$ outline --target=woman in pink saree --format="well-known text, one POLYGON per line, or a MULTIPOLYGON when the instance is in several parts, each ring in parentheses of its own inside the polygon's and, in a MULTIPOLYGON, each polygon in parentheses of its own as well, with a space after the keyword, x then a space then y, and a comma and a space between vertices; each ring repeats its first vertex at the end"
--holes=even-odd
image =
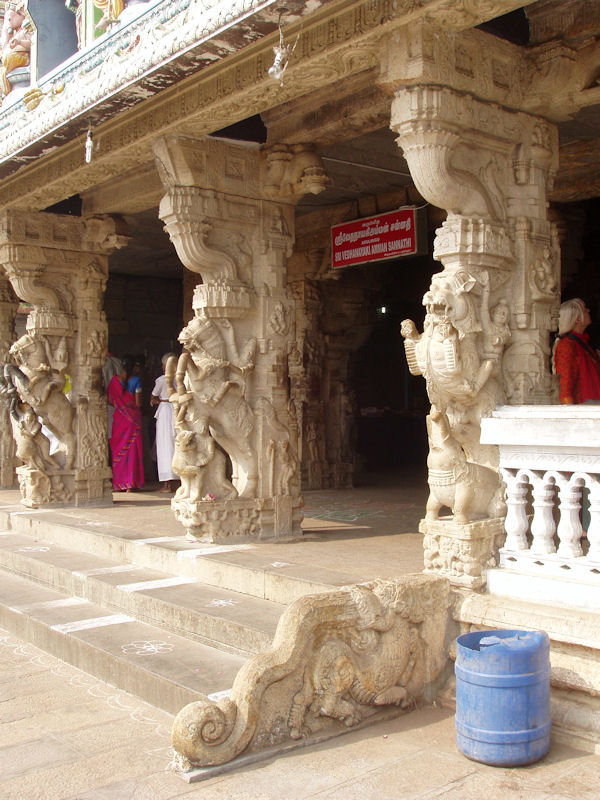
POLYGON ((110 443, 112 457, 113 487, 115 491, 127 491, 144 486, 143 452, 142 447, 141 380, 134 372, 135 368, 132 360, 123 358, 123 372, 112 377, 107 388, 108 401, 114 408, 112 432, 110 443))

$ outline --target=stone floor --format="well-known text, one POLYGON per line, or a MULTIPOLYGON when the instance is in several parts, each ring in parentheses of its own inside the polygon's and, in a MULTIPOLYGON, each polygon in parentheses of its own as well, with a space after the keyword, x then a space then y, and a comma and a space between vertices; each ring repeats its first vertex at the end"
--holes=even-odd
MULTIPOLYGON (((198 797, 204 800, 300 800, 304 798, 370 799, 439 798, 466 800, 493 797, 502 800, 564 800, 568 798, 599 798, 600 758, 554 742, 548 756, 535 766, 515 769, 491 768, 468 760, 455 749, 453 713, 443 708, 428 708, 339 737, 189 784, 169 770, 171 716, 0 631, 0 799, 11 800, 163 800, 198 797)), ((424 474, 373 482, 351 491, 305 493, 304 540, 293 544, 260 544, 281 561, 301 559, 304 565, 341 567, 358 580, 422 570, 422 541, 417 529, 427 495, 424 474)), ((150 490, 144 492, 115 495, 115 504, 107 509, 77 509, 66 512, 92 526, 108 525, 145 531, 147 536, 178 536, 184 533, 169 511, 169 496, 150 490)), ((18 492, 1 491, 0 506, 18 502, 18 492)))
POLYGON ((476 800, 495 797, 499 800, 596 800, 599 796, 600 758, 554 742, 547 757, 534 766, 508 769, 485 766, 465 759, 455 748, 453 714, 446 709, 425 709, 312 746, 297 749, 283 755, 211 778, 199 784, 188 784, 170 771, 170 716, 0 631, 0 797, 4 800, 165 800, 176 798, 201 798, 205 800, 300 800, 311 798, 322 800, 392 800, 413 799, 476 800))

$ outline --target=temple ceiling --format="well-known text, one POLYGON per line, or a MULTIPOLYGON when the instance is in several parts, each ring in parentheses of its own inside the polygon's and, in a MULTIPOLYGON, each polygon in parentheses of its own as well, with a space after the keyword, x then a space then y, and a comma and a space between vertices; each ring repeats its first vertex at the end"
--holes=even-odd
MULTIPOLYGON (((392 4, 386 0, 357 4, 344 0, 332 3, 289 2, 290 21, 285 34, 291 39, 300 34, 297 56, 281 86, 266 77, 277 35, 277 3, 261 3, 261 10, 233 31, 234 25, 202 53, 221 47, 219 58, 200 59, 201 44, 164 62, 149 74, 98 101, 88 115, 75 115, 19 148, 19 157, 0 161, 0 205, 39 210, 77 193, 82 196, 84 213, 120 213, 147 231, 163 192, 154 164, 151 143, 156 136, 167 132, 200 138, 248 117, 263 115, 269 142, 312 142, 323 159, 332 184, 321 195, 301 200, 299 213, 364 197, 382 195, 413 184, 407 166, 388 126, 395 75, 380 72, 380 48, 399 23, 421 18, 427 24, 442 24, 450 37, 464 29, 476 44, 485 35, 507 64, 519 58, 524 48, 469 28, 524 4, 515 2, 427 0, 392 4), (95 125, 96 149, 91 164, 83 163, 84 134, 89 124, 95 125), (303 24, 302 16, 310 6, 312 16, 303 24)), ((549 198, 560 203, 581 200, 600 195, 600 92, 594 72, 598 49, 585 32, 599 21, 589 10, 583 21, 581 3, 541 1, 527 5, 541 80, 541 90, 522 101, 536 114, 544 107, 553 86, 559 86, 563 110, 556 113, 561 145, 559 169, 549 198), (579 94, 568 93, 566 79, 573 80, 578 57, 587 69, 579 94), (562 69, 566 81, 560 82, 556 64, 562 69), (559 12, 561 35, 554 14, 559 12)), ((164 236, 159 226, 156 243, 164 236)))

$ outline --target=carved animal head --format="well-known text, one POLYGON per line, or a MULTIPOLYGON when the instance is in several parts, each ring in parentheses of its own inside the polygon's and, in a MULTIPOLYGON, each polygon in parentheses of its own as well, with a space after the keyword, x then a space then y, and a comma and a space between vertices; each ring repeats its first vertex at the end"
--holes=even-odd
POLYGON ((423 298, 423 304, 426 308, 429 319, 433 324, 450 323, 462 334, 478 331, 480 327, 475 310, 474 303, 470 293, 476 284, 476 279, 463 269, 453 273, 443 272, 433 276, 430 288, 423 298))
POLYGON ((357 585, 352 587, 351 591, 352 599, 356 607, 359 614, 359 619, 355 627, 360 630, 369 628, 380 631, 389 630, 393 623, 394 619, 394 613, 392 609, 385 607, 377 596, 366 586, 357 585))

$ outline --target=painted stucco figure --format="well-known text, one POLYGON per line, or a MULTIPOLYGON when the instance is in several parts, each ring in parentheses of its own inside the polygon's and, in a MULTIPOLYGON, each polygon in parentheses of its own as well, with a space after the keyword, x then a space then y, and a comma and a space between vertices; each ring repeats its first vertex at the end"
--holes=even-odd
POLYGON ((14 81, 13 71, 30 66, 30 56, 32 37, 32 30, 24 6, 8 2, 5 7, 5 14, 1 34, 0 93, 2 97, 6 97, 13 89, 14 81))

